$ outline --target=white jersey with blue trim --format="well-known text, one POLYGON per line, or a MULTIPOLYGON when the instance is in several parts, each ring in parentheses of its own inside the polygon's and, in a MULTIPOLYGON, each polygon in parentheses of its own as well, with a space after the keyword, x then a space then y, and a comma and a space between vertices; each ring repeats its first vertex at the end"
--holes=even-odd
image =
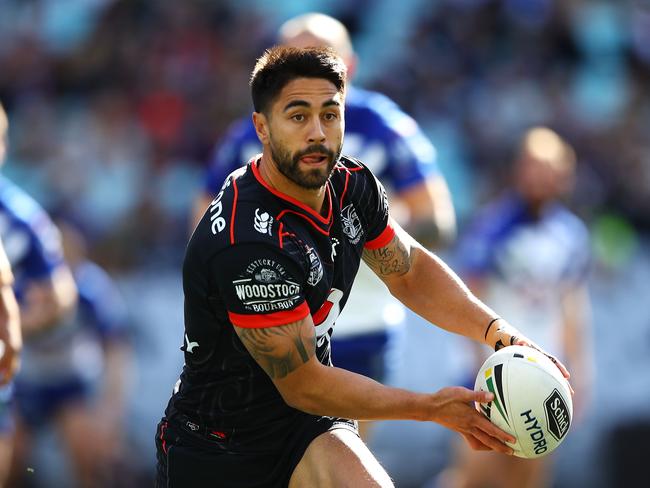
MULTIPOLYGON (((345 117, 346 123, 343 152, 363 161, 388 190, 398 193, 439 173, 435 148, 422 132, 414 119, 405 113, 389 98, 379 93, 348 86, 345 105, 345 117)), ((349 305, 338 321, 336 333, 337 338, 380 330, 401 323, 405 315, 403 306, 391 296, 384 284, 362 263, 353 288, 349 305)), ((251 120, 247 117, 233 124, 223 140, 218 144, 206 175, 204 189, 209 194, 216 195, 228 175, 262 150, 251 120)))

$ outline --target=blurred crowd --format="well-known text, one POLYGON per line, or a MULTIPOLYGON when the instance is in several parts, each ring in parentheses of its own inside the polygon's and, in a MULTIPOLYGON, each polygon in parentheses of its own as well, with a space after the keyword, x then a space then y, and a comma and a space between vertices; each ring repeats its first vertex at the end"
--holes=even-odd
MULTIPOLYGON (((177 253, 185 237, 187 203, 213 146, 233 119, 250 108, 247 79, 252 61, 272 41, 277 20, 254 8, 254 2, 164 2, 95 0, 91 2, 4 1, 0 22, 0 96, 12 119, 10 155, 6 171, 48 207, 73 215, 85 228, 103 262, 123 268, 177 253)), ((646 210, 650 202, 650 149, 644 136, 650 114, 650 96, 645 88, 650 75, 650 11, 643 2, 614 2, 530 0, 440 0, 419 12, 413 25, 391 26, 407 31, 399 59, 382 59, 382 31, 364 23, 365 9, 346 8, 338 13, 353 28, 353 35, 375 38, 375 52, 360 53, 365 63, 386 63, 382 74, 365 83, 393 97, 427 129, 439 151, 441 164, 458 190, 454 196, 461 217, 501 186, 518 132, 536 123, 552 126, 575 145, 581 164, 575 207, 588 218, 613 210, 642 230, 650 224, 646 210)), ((372 7, 372 2, 358 2, 361 7, 372 7)))
MULTIPOLYGON (((419 122, 435 144, 443 173, 447 176, 462 226, 481 203, 502 190, 509 177, 508 167, 520 133, 534 124, 552 127, 574 146, 578 159, 577 189, 570 204, 593 231, 595 259, 606 269, 623 266, 643 243, 650 226, 650 148, 647 135, 650 119, 650 4, 638 0, 472 0, 404 1, 405 8, 418 9, 407 23, 370 23, 368 12, 386 1, 326 2, 288 2, 273 15, 256 1, 38 0, 1 0, 0 5, 0 99, 9 116, 9 151, 3 172, 50 211, 74 222, 88 242, 88 254, 118 280, 146 269, 166 269, 177 274, 190 227, 190 209, 214 145, 232 121, 251 109, 247 81, 254 59, 273 41, 276 27, 297 9, 313 10, 311 3, 346 22, 357 44, 374 47, 360 53, 364 64, 381 63, 377 76, 362 79, 365 86, 388 94, 419 122), (386 56, 382 42, 388 30, 400 30, 400 57, 386 56)), ((172 323, 172 337, 181 338, 180 324, 172 323)))

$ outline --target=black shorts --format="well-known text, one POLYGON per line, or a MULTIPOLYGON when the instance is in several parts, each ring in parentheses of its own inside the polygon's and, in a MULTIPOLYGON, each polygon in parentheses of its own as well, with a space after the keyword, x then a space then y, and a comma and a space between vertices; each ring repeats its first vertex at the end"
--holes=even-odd
POLYGON ((356 422, 345 419, 326 417, 305 416, 303 420, 292 426, 290 435, 279 443, 276 449, 264 452, 232 452, 224 449, 218 442, 208 438, 175 421, 163 419, 158 425, 156 434, 157 468, 156 488, 193 488, 212 487, 235 488, 261 488, 286 487, 294 470, 310 443, 321 434, 334 429, 344 428, 357 433, 356 422))

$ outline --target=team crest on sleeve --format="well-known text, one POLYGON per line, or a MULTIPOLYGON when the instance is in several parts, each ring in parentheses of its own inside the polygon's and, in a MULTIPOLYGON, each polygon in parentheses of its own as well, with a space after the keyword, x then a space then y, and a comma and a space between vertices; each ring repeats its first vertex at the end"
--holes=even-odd
POLYGON ((343 232, 348 238, 353 245, 359 242, 363 235, 363 231, 360 220, 352 203, 342 209, 341 214, 342 228, 343 232))
POLYGON ((237 298, 246 310, 257 313, 266 313, 292 309, 302 301, 300 284, 290 279, 284 267, 280 264, 271 259, 262 258, 253 261, 246 267, 240 278, 233 281, 234 290, 237 298))
POLYGON ((309 261, 310 270, 309 271, 309 275, 307 281, 310 286, 315 286, 319 283, 323 276, 324 270, 320 259, 316 251, 311 247, 307 245, 306 248, 307 257, 309 261))
POLYGON ((256 208, 255 213, 254 222, 253 226, 256 231, 262 234, 272 235, 272 229, 273 217, 270 216, 268 212, 262 211, 258 208, 256 208))

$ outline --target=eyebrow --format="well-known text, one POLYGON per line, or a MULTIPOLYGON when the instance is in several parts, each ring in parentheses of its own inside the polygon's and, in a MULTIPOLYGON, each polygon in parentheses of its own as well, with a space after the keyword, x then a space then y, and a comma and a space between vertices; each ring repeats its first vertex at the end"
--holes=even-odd
MULTIPOLYGON (((285 112, 290 109, 294 107, 307 107, 307 108, 311 107, 311 104, 304 100, 293 100, 284 107, 283 112, 285 112)), ((334 106, 338 106, 342 105, 337 101, 332 99, 323 103, 321 107, 334 106)))

